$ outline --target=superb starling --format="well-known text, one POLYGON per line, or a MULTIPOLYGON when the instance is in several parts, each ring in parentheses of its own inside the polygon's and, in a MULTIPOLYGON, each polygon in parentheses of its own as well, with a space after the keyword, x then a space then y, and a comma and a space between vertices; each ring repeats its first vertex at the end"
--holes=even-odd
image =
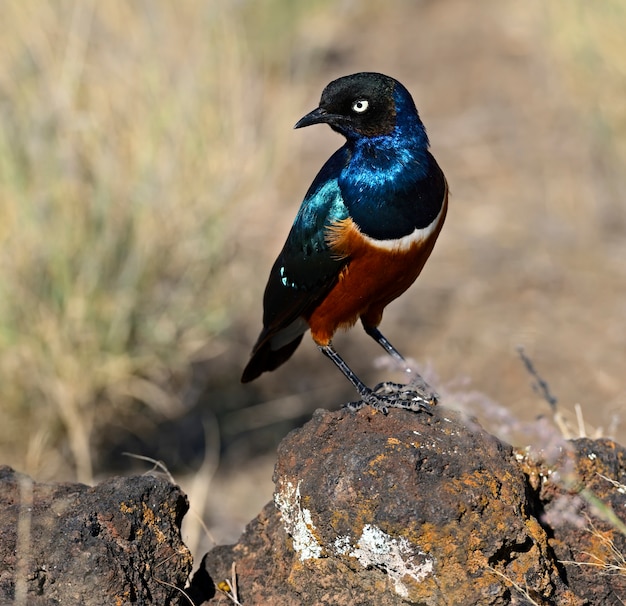
POLYGON ((430 254, 446 218, 448 191, 445 176, 430 152, 427 134, 410 94, 399 81, 379 73, 363 72, 334 80, 324 89, 319 106, 296 123, 295 129, 323 122, 345 137, 346 143, 330 157, 314 180, 305 196, 284 246, 272 268, 264 294, 263 328, 242 377, 242 382, 248 382, 284 363, 294 353, 308 328, 320 350, 331 359, 358 390, 362 401, 386 412, 388 407, 419 409, 427 403, 436 402, 436 395, 414 385, 409 397, 399 398, 379 386, 373 391, 360 380, 333 348, 332 338, 337 329, 350 327, 360 318, 366 333, 376 340, 392 357, 406 365, 404 359, 378 329, 385 307, 405 291, 417 278, 430 254))

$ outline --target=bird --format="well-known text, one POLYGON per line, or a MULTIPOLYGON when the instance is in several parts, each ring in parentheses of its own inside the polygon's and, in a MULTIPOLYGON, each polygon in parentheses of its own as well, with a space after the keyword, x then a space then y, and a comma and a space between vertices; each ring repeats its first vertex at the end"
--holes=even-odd
POLYGON ((368 405, 387 413, 389 407, 424 409, 437 402, 437 394, 415 388, 415 398, 395 398, 385 387, 397 385, 385 382, 372 390, 358 377, 334 348, 332 339, 337 330, 351 328, 359 319, 367 334, 409 371, 405 359, 378 329, 385 307, 408 289, 419 275, 431 253, 445 221, 448 204, 448 185, 443 172, 429 150, 429 139, 410 92, 396 79, 377 72, 360 72, 333 80, 324 88, 318 107, 301 118, 293 127, 297 129, 324 123, 345 138, 345 143, 324 164, 306 193, 283 247, 271 269, 263 297, 263 326, 241 378, 246 383, 280 366, 292 356, 308 330, 320 351, 333 362, 357 390, 361 399, 353 407, 368 405))

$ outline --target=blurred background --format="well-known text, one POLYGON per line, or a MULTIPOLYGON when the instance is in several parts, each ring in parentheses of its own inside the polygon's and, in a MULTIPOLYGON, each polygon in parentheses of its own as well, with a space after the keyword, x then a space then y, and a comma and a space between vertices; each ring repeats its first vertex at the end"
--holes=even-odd
MULTIPOLYGON (((619 0, 591 3, 580 0, 485 0, 477 4, 456 0, 293 0, 71 1, 3 0, 0 14, 0 461, 40 479, 93 481, 108 475, 146 471, 152 464, 123 453, 161 460, 189 494, 193 511, 187 522, 187 543, 233 541, 271 496, 275 447, 288 431, 306 421, 316 407, 335 409, 356 396, 348 383, 307 338, 289 364, 245 387, 238 380, 261 326, 261 301, 266 278, 311 179, 342 140, 325 126, 293 131, 292 124, 318 104, 322 89, 331 79, 358 71, 380 71, 401 80, 412 93, 451 188, 449 217, 432 256, 416 286, 388 308, 381 329, 398 348, 419 363, 449 406, 477 391, 525 422, 550 412, 515 350, 521 344, 568 416, 580 404, 587 433, 626 439, 626 37, 626 5, 619 0)), ((400 376, 378 364, 382 350, 358 328, 334 341, 350 365, 368 384, 400 376)))

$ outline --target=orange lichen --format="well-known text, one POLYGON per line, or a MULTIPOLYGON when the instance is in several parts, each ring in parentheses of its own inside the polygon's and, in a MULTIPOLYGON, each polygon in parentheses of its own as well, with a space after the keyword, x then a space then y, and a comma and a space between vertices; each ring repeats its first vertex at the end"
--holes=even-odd
POLYGON ((123 500, 120 504, 120 511, 123 513, 129 513, 127 514, 134 513, 136 510, 136 505, 127 505, 123 500))
POLYGON ((152 509, 148 507, 146 503, 142 503, 143 511, 143 523, 154 533, 157 543, 162 544, 167 540, 165 535, 159 527, 157 523, 161 520, 157 518, 155 513, 152 509))
POLYGON ((388 456, 384 453, 380 453, 369 462, 369 467, 373 467, 379 464, 384 461, 387 457, 388 456))

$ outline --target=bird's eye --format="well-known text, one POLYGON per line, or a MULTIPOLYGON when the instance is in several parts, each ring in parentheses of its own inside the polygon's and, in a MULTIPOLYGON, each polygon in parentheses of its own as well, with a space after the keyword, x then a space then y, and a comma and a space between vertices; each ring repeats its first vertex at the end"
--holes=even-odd
POLYGON ((359 99, 354 102, 352 106, 352 110, 357 113, 362 113, 366 111, 369 107, 369 103, 367 100, 363 99, 359 99))

